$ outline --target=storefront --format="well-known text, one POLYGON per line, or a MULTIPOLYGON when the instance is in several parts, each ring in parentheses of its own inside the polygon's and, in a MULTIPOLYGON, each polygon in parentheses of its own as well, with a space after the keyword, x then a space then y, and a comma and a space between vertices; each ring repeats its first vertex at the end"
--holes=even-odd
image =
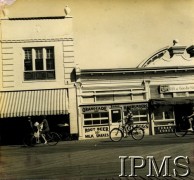
POLYGON ((183 116, 187 116, 191 114, 194 103, 194 98, 193 94, 194 90, 194 84, 171 84, 167 85, 151 86, 150 89, 152 90, 155 88, 159 89, 158 90, 158 94, 151 95, 159 98, 155 99, 151 99, 150 104, 150 109, 152 109, 152 120, 153 132, 156 134, 165 133, 169 133, 174 131, 174 126, 181 121, 183 116))
POLYGON ((146 59, 135 68, 99 69, 82 69, 76 72, 77 78, 76 84, 78 104, 78 115, 79 137, 81 139, 86 139, 102 137, 108 137, 111 129, 118 126, 118 120, 124 120, 126 113, 126 108, 130 107, 134 115, 134 122, 143 126, 147 135, 152 135, 164 133, 173 133, 176 123, 181 121, 182 115, 190 115, 194 102, 194 50, 194 46, 183 46, 178 44, 177 41, 173 41, 173 46, 160 49, 147 59, 146 59))
POLYGON ((68 131, 64 130, 64 133, 69 133, 74 136, 77 136, 78 132, 77 120, 76 91, 74 86, 75 80, 74 46, 72 32, 72 17, 66 14, 64 16, 36 17, 9 17, 11 13, 6 16, 2 16, 0 27, 1 34, 0 45, 0 121, 0 138, 3 139, 3 143, 14 143, 12 142, 5 142, 9 136, 16 139, 17 140, 22 138, 23 134, 23 130, 27 129, 29 125, 28 121, 28 117, 31 117, 32 121, 41 121, 45 115, 52 131, 58 124, 68 124, 68 131), (57 28, 55 27, 64 26, 69 28, 57 28), (10 136, 10 132, 12 133, 14 137, 10 136), (14 33, 11 32, 15 29, 14 33))
POLYGON ((130 74, 115 70, 114 73, 111 71, 102 73, 96 72, 89 73, 82 71, 80 75, 76 76, 78 77, 80 76, 80 82, 77 81, 78 112, 79 139, 88 139, 109 137, 109 134, 112 129, 119 126, 119 123, 123 122, 127 113, 127 108, 130 108, 133 113, 134 123, 142 126, 145 130, 146 135, 150 134, 150 122, 148 106, 148 93, 149 95, 148 83, 139 79, 132 82, 128 81, 130 74))
POLYGON ((139 103, 137 104, 120 104, 114 105, 90 106, 86 106, 80 107, 80 109, 82 113, 81 115, 83 124, 81 129, 82 131, 82 137, 85 139, 109 137, 109 133, 112 128, 116 127, 125 119, 127 107, 128 107, 132 110, 134 117, 134 123, 139 125, 143 127, 145 129, 145 133, 149 135, 149 117, 147 111, 148 113, 148 104, 146 103, 139 103))

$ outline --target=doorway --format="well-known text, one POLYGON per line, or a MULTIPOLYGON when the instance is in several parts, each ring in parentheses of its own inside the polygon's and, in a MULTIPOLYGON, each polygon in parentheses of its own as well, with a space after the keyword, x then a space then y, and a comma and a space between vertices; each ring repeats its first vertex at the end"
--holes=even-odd
POLYGON ((187 116, 190 115, 192 107, 191 104, 179 104, 174 106, 175 118, 176 123, 182 122, 181 121, 183 116, 187 116))
POLYGON ((121 112, 121 108, 117 108, 119 109, 111 109, 111 118, 110 116, 111 123, 109 124, 115 124, 116 123, 117 125, 118 121, 122 120, 121 112))

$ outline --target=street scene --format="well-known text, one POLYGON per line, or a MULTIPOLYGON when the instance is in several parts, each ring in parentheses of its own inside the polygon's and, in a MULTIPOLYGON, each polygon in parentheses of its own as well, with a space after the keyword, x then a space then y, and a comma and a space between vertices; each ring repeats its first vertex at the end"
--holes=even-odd
MULTIPOLYGON (((1 146, 0 151, 0 179, 89 179, 103 179, 101 180, 110 179, 152 179, 186 179, 190 180, 194 178, 194 153, 193 149, 194 143, 194 136, 192 133, 182 137, 177 137, 173 134, 150 136, 146 136, 142 141, 136 141, 129 137, 125 138, 119 142, 112 142, 109 138, 94 140, 72 141, 67 141, 59 142, 56 146, 40 145, 33 147, 26 147, 21 145, 1 146), (128 177, 131 173, 131 163, 129 159, 126 159, 125 164, 125 173, 126 177, 119 177, 121 174, 121 161, 118 156, 141 156, 145 158, 152 155, 155 159, 159 168, 161 167, 163 158, 165 156, 171 156, 169 163, 169 173, 172 177, 162 177, 165 173, 164 166, 159 177, 157 177, 153 167, 153 173, 154 177, 146 177, 149 173, 149 163, 147 162, 144 168, 137 168, 135 172, 137 176, 135 177, 128 177), (186 169, 182 167, 177 167, 172 163, 177 156, 188 156, 189 160, 189 165, 184 160, 182 163, 190 168, 190 173, 185 177, 175 177, 173 173, 173 169, 176 169, 179 174, 186 174, 186 169)), ((137 159, 136 166, 140 166, 142 162, 137 159)))
POLYGON ((194 39, 192 39, 194 30, 193 15, 194 1, 161 1, 93 0, 0 0, 0 180, 64 180, 110 180, 123 180, 127 179, 144 180, 162 179, 189 180, 194 180, 194 39))

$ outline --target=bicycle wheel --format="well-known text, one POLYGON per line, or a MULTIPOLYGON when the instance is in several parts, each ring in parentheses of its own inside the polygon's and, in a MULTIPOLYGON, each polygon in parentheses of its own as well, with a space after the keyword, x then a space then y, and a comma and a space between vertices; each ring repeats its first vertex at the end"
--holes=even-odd
POLYGON ((121 130, 117 128, 115 128, 111 130, 110 134, 110 138, 112 141, 117 142, 121 140, 123 136, 123 134, 121 130))
POLYGON ((51 133, 48 133, 46 137, 48 145, 52 145, 51 146, 55 145, 60 141, 60 137, 57 133, 53 132, 49 132, 51 133))
POLYGON ((184 137, 187 133, 189 131, 185 130, 181 130, 179 127, 175 127, 174 132, 177 137, 184 137))
POLYGON ((134 127, 131 131, 131 135, 134 140, 139 140, 143 139, 144 135, 144 129, 139 127, 134 127))

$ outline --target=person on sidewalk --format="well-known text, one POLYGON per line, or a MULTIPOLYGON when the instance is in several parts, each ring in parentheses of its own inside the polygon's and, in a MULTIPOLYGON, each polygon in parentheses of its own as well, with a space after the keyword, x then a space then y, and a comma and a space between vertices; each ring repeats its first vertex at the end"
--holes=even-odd
POLYGON ((189 122, 190 128, 189 127, 188 131, 193 131, 192 124, 194 117, 194 106, 192 110, 193 110, 193 111, 191 115, 187 116, 189 122))

